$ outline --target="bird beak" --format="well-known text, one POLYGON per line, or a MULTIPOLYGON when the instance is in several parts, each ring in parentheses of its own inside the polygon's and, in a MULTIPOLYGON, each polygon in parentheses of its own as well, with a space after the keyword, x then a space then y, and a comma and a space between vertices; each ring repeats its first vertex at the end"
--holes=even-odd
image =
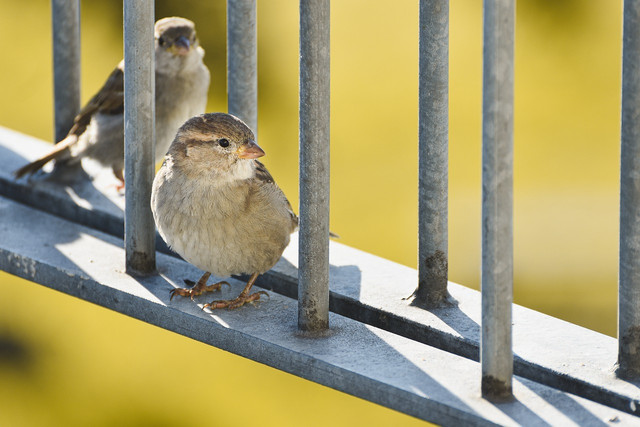
POLYGON ((179 55, 183 56, 188 54, 190 50, 190 40, 183 36, 179 36, 175 41, 169 50, 175 55, 179 55))
POLYGON ((235 151, 239 158, 244 159, 253 159, 261 157, 265 155, 265 152, 252 140, 248 140, 250 141, 246 142, 235 151))

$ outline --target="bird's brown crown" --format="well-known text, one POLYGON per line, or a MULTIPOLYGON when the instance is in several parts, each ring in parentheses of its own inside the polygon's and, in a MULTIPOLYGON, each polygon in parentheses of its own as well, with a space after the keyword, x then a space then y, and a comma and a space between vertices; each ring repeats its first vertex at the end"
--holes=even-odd
POLYGON ((240 119, 232 115, 224 113, 206 113, 192 118, 185 122, 178 132, 178 138, 185 140, 200 141, 205 142, 214 140, 218 138, 226 138, 230 140, 242 142, 256 139, 250 128, 240 119))

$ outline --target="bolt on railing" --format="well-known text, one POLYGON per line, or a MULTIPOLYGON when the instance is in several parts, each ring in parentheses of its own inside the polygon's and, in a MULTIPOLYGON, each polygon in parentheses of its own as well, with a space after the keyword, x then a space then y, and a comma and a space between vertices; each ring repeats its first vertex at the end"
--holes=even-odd
POLYGON ((256 13, 256 0, 227 0, 227 68, 228 112, 242 119, 253 131, 257 135, 257 36, 256 13))
POLYGON ((503 399, 512 396, 513 357, 512 342, 513 244, 512 218, 513 214, 513 114, 515 0, 485 0, 484 5, 483 77, 482 210, 482 261, 481 288, 482 310, 481 345, 482 395, 490 399, 503 399))
POLYGON ((448 83, 449 39, 449 0, 420 0, 419 89, 419 216, 418 225, 419 235, 418 268, 419 278, 418 287, 414 294, 414 304, 426 307, 437 307, 447 300, 448 262, 448 83))
POLYGON ((125 68, 124 72, 125 170, 125 234, 126 266, 127 272, 148 273, 155 271, 155 226, 150 206, 152 184, 155 172, 155 82, 154 23, 154 0, 124 0, 124 52, 125 68))
POLYGON ((619 262, 619 298, 618 307, 619 313, 618 336, 619 349, 618 360, 619 367, 618 374, 623 377, 640 377, 640 0, 624 0, 623 35, 622 86, 620 199, 619 262))
POLYGON ((328 328, 329 288, 329 217, 330 111, 330 0, 300 0, 300 109, 299 113, 300 151, 300 217, 299 252, 298 326, 301 330, 318 331, 328 328))

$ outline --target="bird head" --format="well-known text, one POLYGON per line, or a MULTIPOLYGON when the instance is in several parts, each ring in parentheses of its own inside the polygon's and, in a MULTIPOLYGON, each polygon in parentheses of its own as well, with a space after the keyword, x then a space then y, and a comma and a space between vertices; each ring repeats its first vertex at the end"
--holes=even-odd
POLYGON ((156 69, 161 72, 168 72, 179 70, 195 58, 200 59, 204 54, 204 50, 200 48, 195 29, 195 24, 191 21, 187 19, 179 17, 167 17, 157 21, 154 28, 156 59, 156 69))
POLYGON ((253 159, 264 156, 265 152, 257 145, 253 132, 243 121, 232 115, 221 113, 208 113, 190 118, 179 130, 170 149, 169 154, 193 172, 206 174, 213 173, 219 177, 229 181, 248 178, 253 175, 255 166, 253 159))

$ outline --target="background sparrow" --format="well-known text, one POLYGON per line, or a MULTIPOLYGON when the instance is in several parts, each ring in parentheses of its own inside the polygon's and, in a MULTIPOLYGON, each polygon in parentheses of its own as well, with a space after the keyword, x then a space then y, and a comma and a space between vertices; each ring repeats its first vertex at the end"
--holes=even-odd
MULTIPOLYGON (((190 117, 204 112, 206 106, 210 77, 209 70, 203 63, 204 50, 199 46, 193 21, 178 17, 169 17, 157 21, 155 25, 155 96, 156 162, 160 161, 166 152, 176 131, 182 123, 190 117)), ((84 107, 76 117, 73 125, 66 138, 55 145, 49 153, 14 172, 16 179, 35 172, 54 159, 60 164, 73 164, 85 157, 93 158, 105 166, 111 166, 115 176, 124 184, 123 170, 124 164, 124 61, 121 61, 100 90, 84 107)))
POLYGON ((214 301, 204 306, 210 308, 236 308, 248 302, 258 300, 263 291, 248 294, 258 275, 270 269, 279 259, 298 223, 298 218, 292 211, 291 205, 263 164, 255 159, 266 154, 255 142, 253 132, 239 118, 223 113, 194 116, 180 128, 153 183, 151 205, 158 231, 170 247, 188 261, 206 272, 192 289, 174 289, 171 295, 194 296, 220 288, 225 281, 206 286, 210 273, 224 277, 232 275, 247 274, 251 276, 245 288, 237 298, 232 300, 214 301))

